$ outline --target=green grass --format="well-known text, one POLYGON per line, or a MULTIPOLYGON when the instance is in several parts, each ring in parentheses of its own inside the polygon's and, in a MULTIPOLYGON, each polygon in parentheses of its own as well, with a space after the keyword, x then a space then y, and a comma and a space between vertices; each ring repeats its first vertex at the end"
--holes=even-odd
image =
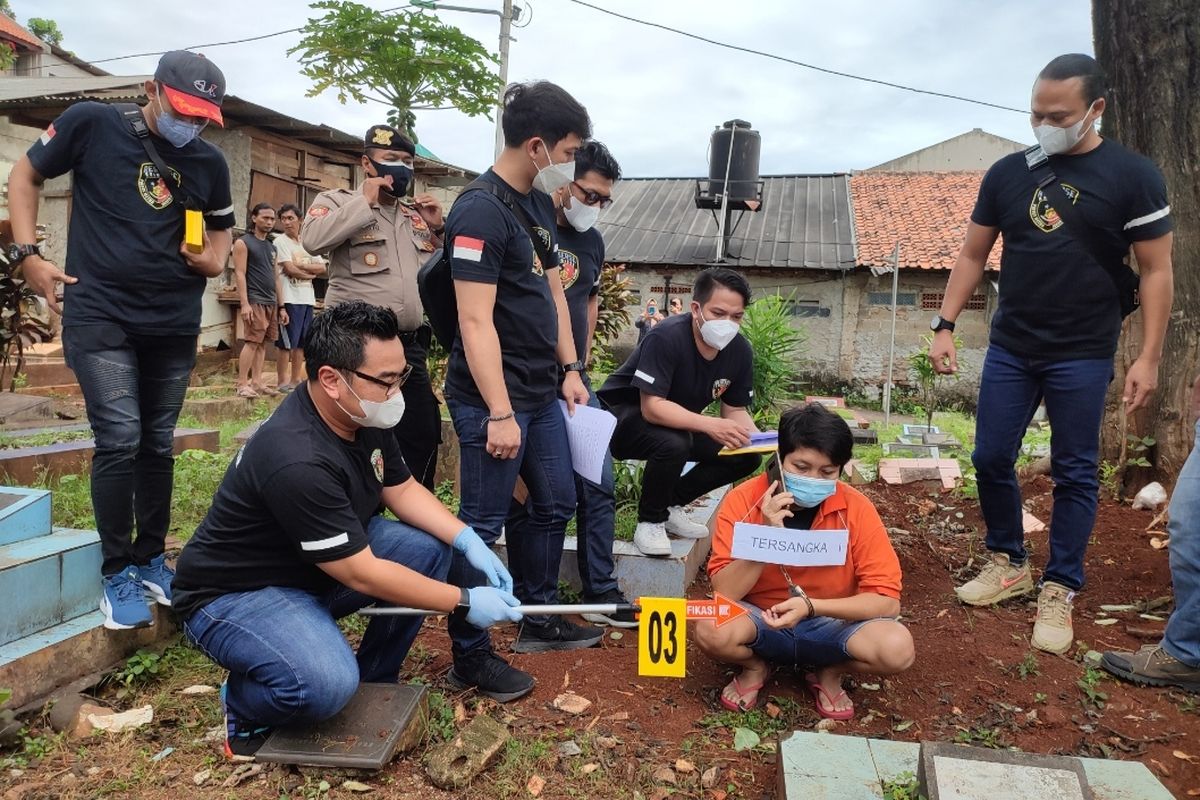
POLYGON ((74 430, 70 431, 57 431, 21 436, 16 436, 9 434, 0 434, 0 449, 10 449, 45 446, 89 439, 93 436, 89 430, 74 430))

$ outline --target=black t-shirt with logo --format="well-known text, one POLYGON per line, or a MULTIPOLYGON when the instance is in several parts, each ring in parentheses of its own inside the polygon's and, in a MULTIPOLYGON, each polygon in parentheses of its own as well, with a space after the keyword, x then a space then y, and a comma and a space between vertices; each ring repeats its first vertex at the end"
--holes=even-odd
MULTIPOLYGON (((450 249, 452 276, 456 280, 493 284, 497 288, 493 319, 501 350, 503 371, 509 399, 515 411, 539 410, 555 398, 558 384, 558 364, 555 350, 558 336, 557 312, 544 270, 525 227, 499 199, 487 191, 475 190, 456 200, 446 221, 445 246, 450 249)), ((479 179, 493 182, 513 195, 535 226, 535 230, 555 252, 555 214, 550 196, 535 190, 526 195, 520 194, 489 169, 479 179)), ((446 395, 473 406, 486 406, 469 370, 460 332, 456 338, 447 364, 446 395)))
POLYGON ((640 402, 640 393, 645 392, 674 402, 698 414, 718 399, 732 407, 747 407, 753 399, 753 353, 749 342, 740 333, 710 362, 699 353, 693 334, 691 313, 670 316, 650 330, 625 363, 610 375, 598 392, 599 399, 610 408, 640 402))
POLYGON ((571 324, 577 358, 582 361, 587 362, 588 305, 591 299, 599 293, 601 272, 605 255, 605 248, 602 236, 595 228, 580 232, 569 226, 558 226, 557 231, 559 249, 560 273, 563 283, 567 305, 570 313, 571 324))
POLYGON ((181 552, 173 585, 173 606, 183 619, 221 595, 273 587, 291 587, 322 594, 335 586, 335 581, 315 565, 352 556, 367 547, 366 526, 379 507, 382 487, 402 484, 411 477, 390 430, 360 428, 354 441, 343 440, 321 420, 304 384, 289 396, 243 446, 229 466, 208 513, 181 552))
POLYGON ((251 304, 277 305, 275 272, 276 248, 270 239, 259 239, 252 233, 248 233, 239 238, 247 248, 247 265, 246 270, 247 298, 251 304))
MULTIPOLYGON (((1118 297, 1113 280, 1064 227, 1027 165, 1023 152, 1003 157, 985 174, 971 219, 978 225, 999 228, 1003 237, 999 305, 992 322, 991 341, 1014 354, 1032 358, 1065 359, 1112 358, 1122 325, 1118 297)), ((1119 264, 1134 242, 1163 237, 1172 227, 1164 178, 1152 161, 1105 139, 1098 147, 1084 154, 1051 156, 1048 163, 1091 230, 1091 236, 1111 253, 1110 263, 1119 264)))
MULTIPOLYGON (((72 209, 64 270, 79 281, 65 286, 64 325, 69 327, 114 322, 133 334, 194 335, 199 332, 205 278, 190 270, 179 250, 184 234, 184 212, 116 107, 94 102, 80 102, 68 107, 27 151, 34 170, 48 179, 72 172, 72 209)), ((179 174, 183 189, 199 204, 209 230, 225 230, 235 225, 229 173, 223 153, 211 143, 197 138, 181 149, 152 134, 150 138, 164 163, 179 174)))

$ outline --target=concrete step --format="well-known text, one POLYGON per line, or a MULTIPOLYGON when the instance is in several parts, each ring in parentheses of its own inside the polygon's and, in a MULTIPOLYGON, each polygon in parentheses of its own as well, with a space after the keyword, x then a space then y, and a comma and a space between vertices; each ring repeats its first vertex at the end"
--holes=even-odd
MULTIPOLYGON (((8 481, 14 483, 31 483, 37 481, 41 475, 56 477, 89 469, 94 449, 94 439, 84 439, 57 444, 0 450, 0 475, 7 476, 8 481)), ((219 430, 176 428, 174 435, 174 451, 176 455, 188 449, 200 449, 216 452, 219 448, 219 430)))
POLYGON ((48 490, 14 487, 0 487, 0 546, 7 545, 51 534, 51 495, 48 490))
POLYGON ((21 421, 40 422, 54 418, 54 402, 52 398, 11 392, 0 392, 0 424, 8 424, 21 421))
POLYGON ((101 589, 100 576, 101 554, 98 534, 93 531, 56 528, 49 534, 0 546, 0 597, 4 598, 5 612, 0 617, 0 647, 97 608, 101 589))

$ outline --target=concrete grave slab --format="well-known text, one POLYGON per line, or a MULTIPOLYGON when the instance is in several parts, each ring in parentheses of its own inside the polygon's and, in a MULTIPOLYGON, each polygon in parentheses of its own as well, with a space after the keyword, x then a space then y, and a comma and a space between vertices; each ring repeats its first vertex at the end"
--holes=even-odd
POLYGON ((9 486, 0 490, 0 547, 33 538, 48 535, 51 531, 51 494, 48 490, 9 486))
POLYGON ((54 403, 53 398, 9 392, 0 392, 0 424, 7 424, 20 421, 43 421, 54 418, 54 403))
POLYGON ((451 790, 463 788, 499 757, 510 737, 507 727, 486 714, 480 714, 474 718, 451 740, 428 751, 424 759, 425 770, 432 782, 440 788, 451 790))
POLYGON ((1054 798, 1058 800, 1094 800, 1083 765, 1077 758, 1050 756, 964 746, 940 742, 924 742, 921 746, 919 766, 917 776, 919 792, 930 800, 992 800, 996 797, 1054 798))
POLYGON ((1025 534, 1040 532, 1046 530, 1046 525, 1040 520, 1029 512, 1023 509, 1022 511, 1023 519, 1023 529, 1025 534))
POLYGON ((903 484, 927 480, 939 480, 945 489, 953 489, 962 482, 962 473, 956 459, 910 458, 889 458, 880 460, 878 468, 880 478, 885 482, 891 484, 903 484))
POLYGON ((316 725, 292 726, 275 730, 256 755, 256 760, 277 763, 379 770, 398 753, 413 748, 424 739, 428 724, 428 697, 426 686, 373 683, 362 683, 345 708, 332 718, 316 725))
POLYGON ((918 436, 929 433, 941 433, 939 426, 931 426, 912 424, 903 424, 902 429, 904 435, 914 435, 918 436))
POLYGON ((816 403, 831 408, 846 408, 845 397, 831 396, 805 396, 804 400, 806 404, 811 403, 816 403))
MULTIPOLYGON (((56 444, 0 450, 0 474, 6 475, 10 481, 21 483, 34 483, 44 473, 54 477, 89 469, 94 449, 94 440, 87 439, 56 444)), ((174 432, 174 453, 177 455, 188 449, 200 449, 216 452, 219 448, 219 430, 177 428, 174 432)))
POLYGON ((878 435, 876 431, 868 427, 851 427, 851 431, 854 444, 874 444, 878 442, 878 435))
POLYGON ((855 486, 868 484, 875 480, 877 473, 869 468, 864 466, 856 458, 847 463, 844 468, 844 474, 845 478, 850 484, 855 486))
POLYGON ((940 455, 938 447, 924 444, 901 442, 883 443, 883 450, 886 455, 919 459, 938 459, 940 455))

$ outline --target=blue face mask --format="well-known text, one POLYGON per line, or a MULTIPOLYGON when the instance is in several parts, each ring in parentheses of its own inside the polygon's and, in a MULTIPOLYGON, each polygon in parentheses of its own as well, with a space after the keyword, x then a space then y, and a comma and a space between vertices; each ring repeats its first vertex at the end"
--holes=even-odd
POLYGON ((159 110, 156 120, 159 135, 177 149, 185 146, 198 136, 204 127, 203 123, 192 123, 180 120, 163 109, 161 101, 161 94, 158 98, 159 110))
POLYGON ((812 478, 793 474, 781 469, 781 475, 786 491, 792 495, 795 504, 803 508, 811 508, 816 507, 835 493, 837 483, 836 479, 826 479, 812 478))

